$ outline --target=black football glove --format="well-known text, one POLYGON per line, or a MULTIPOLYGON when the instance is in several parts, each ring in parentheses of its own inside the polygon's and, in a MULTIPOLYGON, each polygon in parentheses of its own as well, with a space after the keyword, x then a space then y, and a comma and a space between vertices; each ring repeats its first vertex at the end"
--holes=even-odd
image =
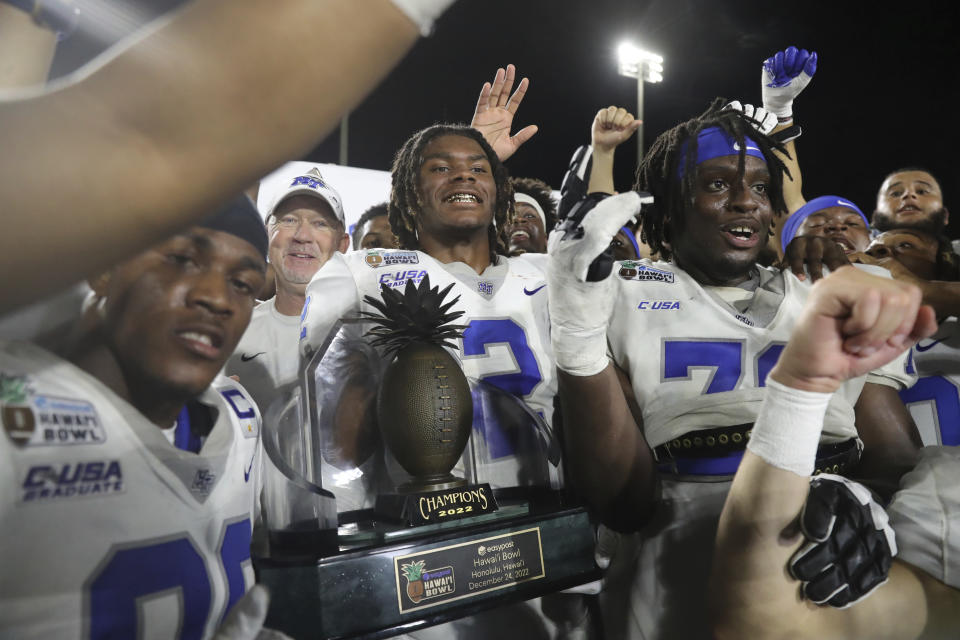
POLYGON ((816 604, 845 608, 866 597, 886 581, 897 549, 893 530, 888 523, 888 516, 866 487, 841 476, 822 474, 811 479, 810 491, 801 516, 801 529, 808 542, 790 559, 789 570, 795 579, 802 581, 803 596, 816 604))

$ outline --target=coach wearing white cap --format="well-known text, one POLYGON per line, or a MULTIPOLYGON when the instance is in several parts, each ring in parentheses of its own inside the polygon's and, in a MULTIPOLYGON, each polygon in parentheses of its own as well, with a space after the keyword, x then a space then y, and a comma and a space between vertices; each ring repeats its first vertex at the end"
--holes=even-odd
POLYGON ((296 380, 299 321, 305 300, 305 290, 312 277, 335 252, 345 252, 349 245, 349 236, 345 231, 345 218, 339 194, 325 182, 318 168, 293 178, 286 189, 281 192, 270 208, 267 218, 269 238, 269 259, 275 273, 276 296, 256 307, 247 330, 225 368, 228 374, 239 376, 241 382, 258 403, 262 412, 266 412, 279 387, 296 380))

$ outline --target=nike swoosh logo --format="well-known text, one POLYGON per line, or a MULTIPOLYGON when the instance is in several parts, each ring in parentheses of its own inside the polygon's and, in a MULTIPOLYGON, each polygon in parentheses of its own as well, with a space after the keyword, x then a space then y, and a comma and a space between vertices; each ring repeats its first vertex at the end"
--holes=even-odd
POLYGON ((249 465, 244 471, 244 479, 245 483, 248 482, 257 453, 257 449, 259 445, 260 433, 258 432, 257 439, 255 443, 254 452, 249 465))
POLYGON ((926 346, 921 346, 918 342, 915 346, 916 351, 920 352, 924 352, 929 350, 937 344, 941 343, 944 339, 939 339, 941 340, 936 340, 926 346))
POLYGON ((242 354, 241 355, 241 359, 243 362, 247 362, 259 356, 260 355, 267 353, 265 352, 260 352, 252 355, 242 354))
POLYGON ((524 293, 529 296, 531 296, 535 294, 546 286, 546 284, 544 284, 536 288, 531 291, 524 287, 524 293))

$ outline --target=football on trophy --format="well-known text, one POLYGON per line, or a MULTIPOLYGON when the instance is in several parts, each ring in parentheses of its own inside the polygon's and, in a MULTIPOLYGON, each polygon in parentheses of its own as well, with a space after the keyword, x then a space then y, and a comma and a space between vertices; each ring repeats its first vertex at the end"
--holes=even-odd
POLYGON ((459 299, 443 302, 453 284, 440 291, 438 287, 430 288, 429 276, 425 275, 419 286, 409 279, 402 293, 381 284, 381 301, 366 295, 365 300, 382 314, 366 313, 366 317, 378 324, 366 334, 374 337, 373 344, 397 356, 386 368, 377 399, 377 417, 385 443, 399 463, 414 479, 400 491, 419 491, 448 488, 465 484, 464 480, 453 476, 450 471, 461 456, 471 432, 473 411, 471 391, 458 360, 449 354, 445 348, 457 348, 449 340, 461 336, 462 326, 448 324, 462 315, 463 311, 449 312, 459 299))

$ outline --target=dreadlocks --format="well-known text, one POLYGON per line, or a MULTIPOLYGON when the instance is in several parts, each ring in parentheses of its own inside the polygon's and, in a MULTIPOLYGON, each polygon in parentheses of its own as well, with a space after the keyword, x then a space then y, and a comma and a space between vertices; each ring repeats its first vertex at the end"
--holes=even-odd
POLYGON ((757 143, 770 169, 771 179, 769 194, 774 211, 778 216, 787 210, 782 191, 784 171, 789 174, 782 161, 772 152, 775 150, 788 155, 783 145, 754 128, 756 121, 735 110, 722 110, 727 100, 717 97, 704 113, 661 134, 639 164, 636 175, 635 189, 653 194, 655 203, 643 211, 641 223, 643 241, 650 247, 652 252, 666 260, 671 259, 668 219, 677 222, 694 203, 697 173, 696 165, 698 136, 704 129, 719 127, 736 142, 739 148, 738 175, 743 175, 745 168, 746 137, 750 138, 757 143), (682 158, 684 162, 681 176, 678 164, 682 158))
POLYGON ((392 187, 388 213, 388 218, 392 229, 398 240, 399 247, 403 249, 417 249, 419 244, 416 232, 416 216, 422 209, 423 205, 419 191, 419 172, 423 164, 423 150, 433 140, 441 136, 454 135, 466 137, 476 141, 483 150, 490 164, 497 189, 496 201, 494 207, 494 219, 488 230, 491 263, 496 262, 496 253, 506 254, 503 235, 507 221, 513 207, 513 191, 507 170, 479 131, 466 126, 453 124, 438 124, 417 132, 406 141, 395 157, 392 169, 392 187))

